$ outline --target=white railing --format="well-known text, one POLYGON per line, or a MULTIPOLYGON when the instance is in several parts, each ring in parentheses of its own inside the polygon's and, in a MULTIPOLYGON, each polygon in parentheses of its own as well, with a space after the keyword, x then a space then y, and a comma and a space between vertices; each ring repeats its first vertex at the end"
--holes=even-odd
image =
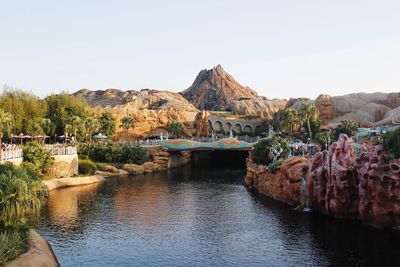
POLYGON ((56 145, 45 145, 45 149, 49 152, 54 156, 63 155, 76 155, 77 153, 77 147, 75 146, 56 145))
POLYGON ((5 161, 14 159, 21 158, 23 157, 23 153, 22 148, 18 148, 20 147, 16 148, 6 148, 1 150, 0 153, 0 161, 5 161))

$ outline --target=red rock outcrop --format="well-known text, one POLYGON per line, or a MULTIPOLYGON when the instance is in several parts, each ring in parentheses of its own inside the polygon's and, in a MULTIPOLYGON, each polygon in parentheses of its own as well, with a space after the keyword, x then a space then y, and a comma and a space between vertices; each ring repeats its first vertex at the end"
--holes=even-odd
POLYGON ((360 218, 363 222, 378 227, 388 227, 399 228, 400 224, 400 160, 394 160, 389 162, 380 146, 371 148, 367 151, 361 153, 355 162, 354 166, 357 172, 359 181, 359 201, 358 210, 360 218))
POLYGON ((319 119, 324 123, 325 123, 331 120, 335 117, 336 113, 336 111, 333 103, 333 99, 330 95, 326 95, 322 94, 317 97, 315 101, 315 105, 319 112, 319 119))
POLYGON ((352 140, 345 135, 341 135, 338 141, 331 145, 329 151, 319 152, 311 159, 311 165, 307 179, 309 203, 312 203, 315 208, 321 212, 336 217, 356 217, 358 213, 358 178, 356 174, 353 170, 352 164, 356 157, 352 140))
POLYGON ((308 169, 308 160, 301 157, 292 157, 283 162, 281 166, 274 172, 269 171, 266 166, 254 164, 250 158, 247 160, 247 174, 245 180, 245 185, 256 190, 260 193, 294 206, 302 206, 302 194, 303 178, 305 180, 308 169))

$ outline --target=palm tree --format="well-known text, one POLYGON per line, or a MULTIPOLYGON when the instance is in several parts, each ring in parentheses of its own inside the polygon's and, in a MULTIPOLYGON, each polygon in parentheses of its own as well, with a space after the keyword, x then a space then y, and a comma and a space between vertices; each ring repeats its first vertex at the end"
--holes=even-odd
POLYGON ((134 128, 135 124, 133 119, 131 117, 127 116, 124 117, 120 120, 121 124, 119 127, 124 129, 126 136, 127 140, 128 138, 128 134, 129 128, 134 128))
POLYGON ((74 134, 74 137, 77 142, 77 136, 78 130, 82 128, 82 119, 78 116, 74 115, 74 117, 73 115, 69 121, 70 126, 71 124, 71 132, 75 133, 74 134))
POLYGON ((11 113, 3 111, 5 110, 0 109, 0 144, 2 143, 2 139, 5 131, 9 133, 10 136, 13 122, 13 118, 11 114, 11 113))
POLYGON ((297 110, 290 108, 289 108, 285 110, 283 118, 283 125, 290 129, 291 136, 293 133, 294 128, 300 125, 300 119, 297 110))
POLYGON ((66 143, 68 135, 73 131, 73 126, 70 124, 65 124, 64 129, 64 143, 66 143))
POLYGON ((319 114, 317 109, 314 104, 308 103, 304 103, 301 105, 300 112, 300 117, 304 120, 302 121, 306 122, 308 135, 311 141, 313 139, 311 127, 311 120, 315 120, 317 119, 319 114))
POLYGON ((89 153, 90 153, 92 141, 92 137, 94 133, 95 133, 99 130, 100 126, 99 120, 95 117, 91 116, 89 117, 87 117, 84 121, 84 126, 86 133, 86 137, 89 142, 89 153))
POLYGON ((43 131, 43 134, 48 134, 49 136, 52 127, 52 123, 50 119, 46 118, 42 118, 40 122, 41 127, 43 131))

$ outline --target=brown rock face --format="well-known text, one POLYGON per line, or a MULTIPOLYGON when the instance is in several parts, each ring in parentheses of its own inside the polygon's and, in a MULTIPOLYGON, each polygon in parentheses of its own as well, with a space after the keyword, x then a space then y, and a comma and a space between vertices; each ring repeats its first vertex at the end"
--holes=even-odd
POLYGON ((209 121, 208 123, 209 112, 203 110, 196 115, 194 124, 196 131, 196 136, 198 137, 202 136, 207 137, 209 136, 209 121))
POLYGON ((210 70, 202 70, 198 75, 193 83, 189 88, 182 92, 182 95, 199 109, 204 110, 227 110, 229 102, 233 100, 258 98, 257 93, 250 89, 239 84, 232 76, 225 72, 221 65, 217 65, 216 67, 210 70))
POLYGON ((400 92, 395 92, 397 93, 389 93, 386 98, 386 101, 382 104, 384 104, 393 109, 399 107, 400 105, 400 92))
POLYGON ((256 190, 260 193, 294 206, 302 206, 302 188, 303 184, 302 182, 306 177, 308 169, 308 160, 301 157, 294 157, 286 160, 274 174, 268 170, 266 166, 258 165, 254 164, 250 158, 247 162, 247 174, 245 180, 245 185, 256 190))
POLYGON ((362 152, 357 159, 354 165, 357 172, 360 183, 359 190, 359 204, 358 208, 360 219, 365 223, 373 225, 377 227, 390 227, 399 228, 400 222, 400 160, 394 160, 389 162, 383 153, 382 148, 380 146, 371 148, 368 152, 362 152))
POLYGON ((352 164, 355 159, 355 152, 353 148, 353 142, 345 135, 341 135, 338 141, 331 145, 328 152, 320 152, 315 155, 311 161, 311 168, 307 179, 308 187, 308 196, 311 202, 322 213, 331 215, 335 217, 356 217, 358 213, 358 176, 353 172, 352 164))
POLYGON ((315 105, 319 112, 319 119, 323 122, 325 123, 329 121, 335 117, 336 113, 333 102, 333 98, 331 97, 332 96, 320 94, 315 101, 315 105))
MULTIPOLYGON (((117 123, 120 123, 121 118, 125 116, 131 116, 135 122, 135 127, 129 130, 128 134, 120 132, 120 139, 145 138, 153 134, 159 136, 160 132, 165 132, 171 122, 176 120, 181 122, 185 125, 187 129, 191 128, 195 117, 198 111, 195 107, 179 94, 167 91, 144 89, 140 91, 128 91, 124 92, 116 89, 102 91, 96 91, 82 90, 75 93, 81 95, 88 103, 93 108, 96 113, 109 112, 115 116, 117 123)), ((122 131, 121 127, 117 127, 117 130, 122 131)), ((185 134, 190 135, 190 131, 185 134)))
POLYGON ((282 110, 286 104, 286 100, 279 100, 275 99, 271 100, 257 95, 257 93, 248 87, 245 87, 240 84, 219 65, 210 70, 202 70, 198 75, 192 85, 187 89, 181 93, 186 99, 192 103, 199 109, 217 111, 231 111, 235 114, 246 115, 256 115, 262 117, 271 119, 275 112, 282 110))

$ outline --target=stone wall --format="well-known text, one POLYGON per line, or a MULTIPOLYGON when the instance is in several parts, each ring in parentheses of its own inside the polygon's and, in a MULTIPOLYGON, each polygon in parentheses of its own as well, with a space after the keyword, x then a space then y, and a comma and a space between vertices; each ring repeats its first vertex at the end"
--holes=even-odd
POLYGON ((142 165, 132 164, 124 164, 122 168, 126 171, 131 174, 135 174, 150 173, 165 170, 182 166, 190 162, 190 155, 191 155, 190 151, 167 151, 167 149, 161 146, 156 146, 152 147, 146 147, 151 158, 151 161, 146 162, 142 165))
POLYGON ((78 174, 78 155, 76 154, 74 155, 65 155, 53 156, 54 160, 52 164, 48 167, 47 171, 47 175, 52 178, 59 178, 75 176, 78 174))

